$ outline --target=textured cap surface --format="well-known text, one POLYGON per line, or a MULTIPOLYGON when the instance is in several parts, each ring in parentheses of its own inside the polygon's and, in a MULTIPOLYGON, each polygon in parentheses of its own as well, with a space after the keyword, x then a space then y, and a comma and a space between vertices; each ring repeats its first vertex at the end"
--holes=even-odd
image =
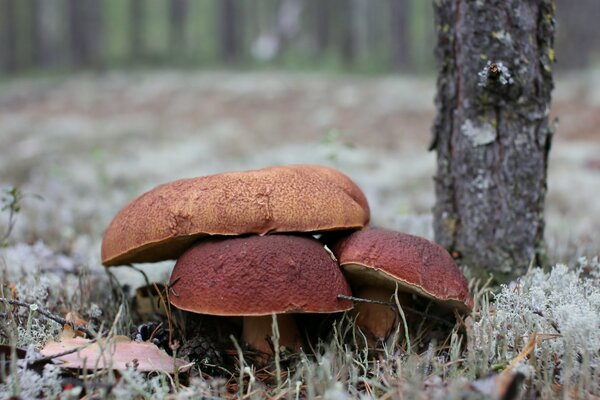
POLYGON ((395 231, 377 228, 368 228, 353 233, 340 239, 332 245, 332 249, 352 285, 389 285, 394 286, 397 281, 400 289, 416 293, 439 302, 444 302, 448 306, 463 309, 472 308, 473 302, 468 290, 468 282, 448 252, 439 245, 424 238, 395 231))
POLYGON ((159 186, 128 203, 115 217, 105 232, 102 245, 102 263, 107 266, 139 262, 151 262, 176 258, 202 235, 236 235, 253 233, 263 235, 272 232, 320 232, 363 227, 369 221, 369 208, 365 196, 355 183, 337 170, 315 165, 288 165, 249 171, 225 173, 196 178, 180 180, 159 186))
POLYGON ((181 309, 197 313, 230 316, 268 315, 272 313, 287 313, 300 312, 323 313, 342 311, 352 308, 351 301, 337 299, 338 294, 351 295, 350 288, 337 264, 316 239, 306 237, 278 234, 274 235, 227 238, 212 238, 199 243, 184 253, 178 260, 171 275, 170 284, 172 288, 169 297, 172 304, 181 309))

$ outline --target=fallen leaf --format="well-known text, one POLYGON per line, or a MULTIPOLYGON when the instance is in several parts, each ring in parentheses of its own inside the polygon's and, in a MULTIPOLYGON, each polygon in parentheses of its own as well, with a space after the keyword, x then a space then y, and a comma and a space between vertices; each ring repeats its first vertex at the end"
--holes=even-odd
MULTIPOLYGON (((18 365, 23 365, 22 362, 27 356, 27 350, 20 348, 13 348, 9 345, 4 345, 0 345, 0 372, 3 367, 4 370, 4 374, 7 375, 11 372, 13 352, 16 357, 18 365)), ((34 359, 30 359, 30 363, 29 366, 40 372, 43 367, 48 361, 31 361, 34 359)), ((30 355, 30 357, 37 358, 41 357, 41 354, 35 353, 30 355)))
POLYGON ((518 399, 522 390, 522 384, 525 378, 525 377, 522 373, 504 372, 503 373, 489 376, 488 377, 479 379, 469 384, 480 393, 491 399, 508 400, 518 399))
POLYGON ((59 342, 49 341, 41 351, 43 355, 48 357, 71 350, 79 349, 73 353, 57 357, 57 360, 61 362, 58 366, 64 368, 81 369, 86 368, 90 370, 97 369, 108 369, 123 370, 132 365, 137 365, 137 370, 145 372, 158 371, 173 373, 185 365, 184 361, 170 356, 153 344, 148 342, 133 342, 129 338, 122 336, 107 340, 101 339, 97 342, 93 342, 88 339, 80 338, 68 338, 59 342))
MULTIPOLYGON (((63 331, 61 334, 61 338, 72 338, 76 336, 80 337, 84 337, 86 334, 79 330, 75 331, 70 324, 65 324, 63 327, 63 331)), ((72 322, 76 325, 85 327, 88 323, 75 311, 71 311, 66 314, 65 319, 68 321, 72 322)))

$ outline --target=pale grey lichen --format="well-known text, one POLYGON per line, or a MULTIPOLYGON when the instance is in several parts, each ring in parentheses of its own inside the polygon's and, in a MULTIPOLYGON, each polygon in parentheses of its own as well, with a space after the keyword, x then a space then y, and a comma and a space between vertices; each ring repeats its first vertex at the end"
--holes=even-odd
POLYGON ((479 81, 478 86, 485 88, 489 86, 491 82, 498 82, 500 85, 505 86, 513 84, 514 80, 510 71, 502 61, 494 62, 488 60, 486 64, 482 70, 478 73, 479 81))
POLYGON ((510 33, 503 30, 499 30, 501 31, 492 32, 492 37, 497 40, 510 47, 513 43, 512 37, 510 33))
POLYGON ((148 379, 146 375, 135 369, 135 365, 132 365, 125 370, 120 371, 122 379, 112 388, 111 395, 118 399, 129 399, 134 400, 138 398, 166 398, 170 390, 169 384, 158 385, 152 381, 161 377, 156 375, 154 378, 148 379))
POLYGON ((519 368, 528 374, 534 385, 540 387, 552 383, 559 383, 563 385, 583 385, 587 393, 600 394, 600 382, 596 379, 600 371, 600 265, 595 257, 592 261, 581 259, 576 267, 570 268, 564 265, 557 265, 548 273, 539 268, 532 269, 528 274, 509 285, 505 285, 495 297, 495 302, 482 310, 481 316, 473 325, 469 348, 478 354, 470 354, 471 358, 485 356, 485 361, 489 365, 508 365, 524 348, 526 343, 536 334, 537 340, 533 356, 523 359, 519 368), (556 374, 556 381, 544 382, 543 379, 551 379, 556 374))
POLYGON ((62 389, 60 375, 60 369, 52 364, 45 365, 41 374, 32 369, 28 369, 21 366, 16 367, 17 370, 7 376, 5 381, 0 384, 0 400, 15 398, 26 399, 38 399, 42 398, 51 399, 56 399, 61 398, 62 389))
POLYGON ((461 126, 461 133, 470 139, 471 143, 475 146, 487 145, 494 142, 497 135, 496 130, 493 125, 487 122, 483 122, 479 124, 475 124, 472 120, 468 119, 467 118, 461 126))

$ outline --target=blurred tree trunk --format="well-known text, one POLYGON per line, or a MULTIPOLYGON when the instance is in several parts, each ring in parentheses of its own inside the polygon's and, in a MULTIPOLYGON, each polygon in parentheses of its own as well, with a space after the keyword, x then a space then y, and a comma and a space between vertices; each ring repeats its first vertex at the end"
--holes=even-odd
POLYGON ((102 48, 102 3, 98 0, 69 0, 68 6, 69 16, 70 45, 72 61, 75 66, 97 66, 101 63, 102 56, 101 52, 102 48))
POLYGON ((32 0, 30 9, 31 13, 30 17, 31 31, 31 59, 34 66, 40 67, 44 65, 43 58, 44 53, 43 48, 43 36, 42 25, 43 17, 42 13, 43 11, 42 4, 43 0, 32 0))
POLYGON ((2 34, 3 36, 1 53, 3 56, 2 65, 5 70, 9 72, 15 72, 18 66, 17 45, 17 21, 16 4, 17 0, 2 0, 0 17, 2 21, 3 30, 2 34))
POLYGON ((331 28, 330 26, 331 22, 331 6, 329 1, 313 0, 312 7, 316 27, 315 31, 316 35, 316 47, 319 55, 323 55, 327 50, 330 44, 331 28))
POLYGON ((130 0, 129 21, 130 28, 129 35, 129 43, 131 55, 134 61, 140 61, 144 56, 145 52, 143 38, 143 24, 145 13, 144 0, 130 0))
POLYGON ((409 13, 407 0, 391 0, 390 8, 391 28, 391 33, 394 40, 391 41, 392 65, 395 70, 402 70, 407 67, 409 55, 408 54, 409 45, 408 40, 408 21, 409 13))
POLYGON ((354 35, 355 58, 358 61, 368 60, 369 45, 370 45, 368 38, 369 28, 368 26, 369 20, 368 16, 370 0, 351 0, 352 4, 352 13, 351 17, 352 21, 352 31, 354 35))
POLYGON ((186 19, 188 8, 188 0, 170 0, 169 5, 170 17, 169 38, 171 51, 173 56, 180 59, 184 55, 186 48, 185 29, 187 18, 186 19))
POLYGON ((41 68, 54 67, 65 62, 65 55, 69 52, 65 48, 65 33, 64 24, 66 20, 61 6, 63 5, 62 0, 33 0, 31 12, 32 29, 31 33, 32 41, 32 58, 33 62, 36 66, 41 68))
POLYGON ((560 69, 567 69, 584 68, 594 61, 593 56, 600 57, 600 49, 598 43, 600 36, 600 2, 597 0, 579 0, 575 1, 567 0, 556 0, 557 8, 557 14, 559 17, 559 30, 557 33, 557 43, 556 47, 560 50, 560 69))
POLYGON ((437 109, 431 148, 437 151, 436 200, 434 211, 435 240, 481 277, 493 273, 497 280, 502 281, 523 273, 531 261, 543 263, 544 202, 546 191, 547 164, 553 129, 548 119, 552 87, 553 42, 555 26, 553 0, 489 0, 485 2, 472 1, 438 0, 434 2, 437 35, 436 57, 438 62, 438 73, 436 105, 437 109))
POLYGON ((241 26, 242 22, 236 4, 236 0, 219 0, 220 16, 220 43, 222 60, 229 63, 233 63, 238 61, 241 54, 241 41, 240 34, 243 30, 241 26))
POLYGON ((275 16, 273 20, 260 34, 254 42, 252 46, 252 53, 255 58, 265 61, 270 61, 277 57, 284 49, 287 45, 299 32, 303 10, 303 3, 299 0, 282 0, 278 8, 275 16))
POLYGON ((336 26, 338 35, 338 40, 337 47, 341 52, 342 59, 346 65, 354 65, 356 58, 356 41, 355 34, 353 31, 353 14, 354 2, 346 0, 329 0, 333 3, 336 26))

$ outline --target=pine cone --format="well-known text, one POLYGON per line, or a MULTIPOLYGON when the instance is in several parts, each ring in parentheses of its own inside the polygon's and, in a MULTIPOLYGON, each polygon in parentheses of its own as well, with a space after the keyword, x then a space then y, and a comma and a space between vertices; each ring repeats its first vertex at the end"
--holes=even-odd
POLYGON ((169 344, 169 333, 167 328, 165 328, 163 323, 154 321, 149 321, 151 322, 144 323, 138 326, 135 332, 130 336, 133 340, 142 342, 145 341, 150 341, 157 346, 161 348, 171 354, 171 350, 169 344))
POLYGON ((210 372, 214 372, 216 367, 223 365, 223 357, 216 342, 208 335, 202 334, 202 332, 194 332, 195 334, 187 339, 179 350, 178 356, 183 357, 188 357, 189 360, 197 363, 203 371, 210 372))

